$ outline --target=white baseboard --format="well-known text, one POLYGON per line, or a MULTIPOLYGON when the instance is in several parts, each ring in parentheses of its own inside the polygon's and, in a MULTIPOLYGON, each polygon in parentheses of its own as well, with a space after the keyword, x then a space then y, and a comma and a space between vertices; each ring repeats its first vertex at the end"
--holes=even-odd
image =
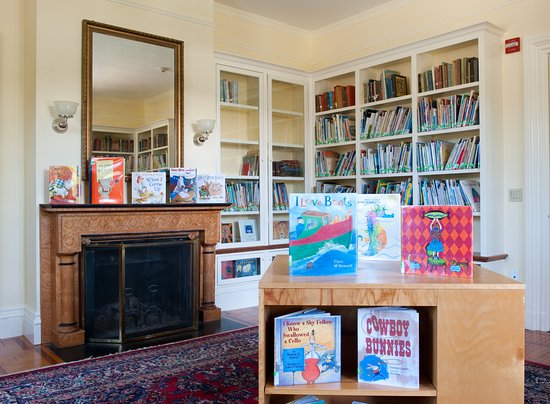
POLYGON ((24 336, 35 345, 40 344, 41 342, 41 322, 39 313, 38 313, 23 306, 20 307, 0 308, 0 339, 12 338, 13 337, 24 336))

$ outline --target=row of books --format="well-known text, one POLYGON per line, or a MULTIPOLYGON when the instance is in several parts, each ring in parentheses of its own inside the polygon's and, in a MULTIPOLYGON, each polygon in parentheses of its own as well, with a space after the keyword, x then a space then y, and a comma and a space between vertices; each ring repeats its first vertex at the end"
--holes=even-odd
POLYGON ((161 151, 159 152, 155 152, 152 157, 153 169, 157 169, 166 168, 168 165, 168 155, 167 151, 161 151))
POLYGON ((284 182, 273 182, 273 202, 272 206, 274 211, 284 211, 288 210, 289 205, 289 201, 288 196, 286 185, 284 182))
POLYGON ((456 59, 451 62, 443 62, 439 65, 433 66, 429 69, 423 72, 418 74, 418 86, 419 92, 430 91, 479 81, 479 61, 477 57, 466 57, 456 59))
POLYGON ((456 95, 434 99, 430 97, 423 97, 418 100, 418 131, 421 132, 469 126, 479 124, 479 99, 477 91, 473 90, 468 94, 456 95))
POLYGON ((320 181, 316 181, 315 190, 316 193, 355 193, 356 189, 355 186, 351 185, 338 184, 330 182, 320 181))
POLYGON ((226 183, 226 188, 227 202, 231 204, 231 205, 223 211, 229 212, 245 212, 243 211, 253 212, 258 211, 260 206, 260 194, 259 183, 256 181, 230 181, 226 183))
POLYGON ((220 82, 220 101, 222 102, 235 103, 239 103, 239 83, 237 80, 233 80, 221 79, 220 82))
POLYGON ((437 179, 424 179, 419 182, 421 204, 426 205, 444 205, 467 206, 471 206, 474 212, 480 212, 480 186, 479 181, 471 179, 466 179, 462 180, 454 179, 441 180, 437 179))
POLYGON ((471 138, 464 138, 455 143, 443 140, 434 140, 425 143, 421 142, 417 143, 417 171, 422 172, 448 170, 479 168, 479 138, 475 136, 471 138))
MULTIPOLYGON (((447 195, 445 200, 426 200, 429 205, 409 206, 401 205, 401 194, 351 194, 324 193, 320 194, 291 194, 289 210, 289 276, 325 276, 357 274, 358 261, 380 260, 385 261, 400 261, 402 274, 467 278, 473 277, 473 206, 457 206, 453 196, 447 195)), ((454 183, 447 181, 450 189, 454 183)), ((435 192, 435 197, 441 197, 435 192)))
POLYGON ((283 160, 279 161, 272 161, 272 175, 276 177, 298 177, 302 176, 302 165, 300 160, 283 160))
POLYGON ((411 172, 412 162, 411 142, 402 142, 399 144, 378 144, 376 149, 370 148, 361 151, 361 165, 360 169, 362 175, 398 173, 411 172))
MULTIPOLYGON (((171 168, 167 171, 149 172, 131 172, 131 203, 142 204, 172 203, 225 203, 225 179, 223 175, 198 174, 197 169, 191 168, 171 168)), ((121 157, 95 157, 90 160, 90 204, 126 204, 125 191, 125 159, 121 157)), ((49 167, 49 182, 48 186, 49 202, 53 204, 81 203, 81 179, 79 166, 56 165, 49 167)))
POLYGON ((412 113, 411 109, 407 107, 397 106, 396 108, 389 110, 364 109, 362 113, 360 136, 361 140, 364 140, 381 137, 407 134, 412 132, 412 113))
POLYGON ((400 181, 396 180, 381 179, 368 181, 362 185, 362 194, 400 194, 400 202, 402 206, 408 205, 412 205, 412 200, 413 196, 412 191, 412 182, 410 178, 409 179, 400 181))
POLYGON ((260 267, 258 258, 247 258, 245 259, 230 260, 228 261, 222 261, 221 268, 221 279, 229 279, 247 277, 258 275, 260 274, 260 267))
POLYGON ((380 74, 380 80, 370 79, 363 86, 365 98, 365 102, 367 103, 404 96, 409 94, 408 88, 407 77, 402 75, 397 71, 389 69, 383 69, 380 74))
POLYGON ((342 356, 342 331, 341 316, 313 308, 275 317, 274 322, 274 385, 279 386, 340 382, 343 366, 357 369, 357 382, 409 388, 419 388, 419 314, 416 309, 404 307, 365 307, 357 309, 357 336, 356 355, 342 356), (353 361, 353 366, 349 366, 345 361, 353 361))
POLYGON ((338 153, 334 151, 316 151, 315 169, 316 177, 339 176, 346 176, 355 175, 356 171, 356 152, 354 150, 342 153, 338 153))
POLYGON ((166 147, 168 144, 168 134, 164 133, 158 133, 160 134, 155 134, 154 139, 154 146, 155 148, 166 147))
POLYGON ((315 122, 315 141, 316 145, 330 144, 346 142, 355 140, 355 121, 353 116, 338 114, 336 114, 329 117, 318 117, 315 122))
POLYGON ((150 137, 146 137, 138 140, 138 150, 139 152, 148 151, 151 149, 151 141, 150 137))
POLYGON ((125 138, 115 137, 108 135, 101 137, 95 137, 93 141, 92 150, 95 151, 123 152, 134 153, 134 140, 125 138))
POLYGON ((243 156, 242 160, 241 169, 241 175, 248 176, 259 176, 259 155, 257 151, 252 151, 254 152, 249 152, 243 156))
POLYGON ((316 112, 321 112, 355 105, 355 86, 351 85, 336 85, 332 91, 328 91, 321 94, 317 94, 315 97, 315 104, 316 112))

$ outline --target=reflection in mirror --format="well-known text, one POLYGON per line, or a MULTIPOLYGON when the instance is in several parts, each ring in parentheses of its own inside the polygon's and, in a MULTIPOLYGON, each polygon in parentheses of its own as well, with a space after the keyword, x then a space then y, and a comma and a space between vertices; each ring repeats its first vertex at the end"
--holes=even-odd
POLYGON ((124 157, 126 161, 126 172, 139 171, 153 171, 168 167, 183 167, 183 45, 181 41, 86 20, 83 23, 82 98, 82 178, 87 179, 90 158, 96 156, 111 156, 124 157))

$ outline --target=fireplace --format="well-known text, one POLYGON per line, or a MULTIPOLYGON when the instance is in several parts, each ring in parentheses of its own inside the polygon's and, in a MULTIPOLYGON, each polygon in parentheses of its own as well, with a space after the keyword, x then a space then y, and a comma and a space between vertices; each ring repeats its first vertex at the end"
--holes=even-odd
MULTIPOLYGON (((87 240, 94 240, 99 243, 110 238, 117 238, 123 235, 127 242, 124 252, 133 251, 134 245, 132 240, 149 240, 149 237, 160 238, 186 235, 190 240, 179 240, 184 244, 188 242, 196 246, 197 261, 193 263, 194 270, 198 272, 198 280, 193 283, 193 293, 199 297, 198 319, 200 323, 221 320, 221 310, 215 305, 215 265, 216 245, 220 238, 220 226, 221 212, 228 204, 209 204, 113 205, 40 205, 40 303, 42 343, 51 343, 59 347, 81 345, 86 341, 85 318, 80 314, 84 312, 83 290, 87 287, 81 282, 84 265, 82 252, 87 240)), ((161 286, 157 289, 154 282, 148 279, 142 281, 148 285, 138 298, 143 304, 152 306, 159 295, 161 286)), ((134 303, 139 287, 119 288, 118 312, 127 317, 125 309, 121 309, 125 298, 134 303)), ((192 314, 180 312, 178 321, 183 328, 192 327, 192 314)), ((176 329, 158 327, 154 333, 172 332, 176 329)), ((142 327, 144 319, 129 315, 129 321, 136 320, 142 327)), ((146 278, 149 274, 144 272, 136 275, 146 278)), ((155 308, 149 307, 149 314, 153 314, 155 308)), ((151 316, 147 324, 154 321, 151 316)), ((129 337, 136 337, 132 331, 129 337)), ((127 334, 128 329, 122 331, 127 334)))
POLYGON ((86 342, 100 342, 125 343, 198 329, 198 257, 199 243, 192 233, 173 234, 167 233, 141 235, 116 235, 84 237, 81 261, 82 265, 80 286, 82 292, 81 316, 86 342))

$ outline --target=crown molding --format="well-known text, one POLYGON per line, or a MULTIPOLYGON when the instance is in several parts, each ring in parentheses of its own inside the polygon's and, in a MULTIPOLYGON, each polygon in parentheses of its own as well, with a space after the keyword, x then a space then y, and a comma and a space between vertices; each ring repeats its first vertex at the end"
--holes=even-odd
POLYGON ((114 3, 120 4, 125 6, 137 8, 143 10, 170 17, 194 24, 205 26, 212 28, 214 27, 214 22, 192 17, 187 15, 170 11, 165 10, 160 8, 142 4, 136 2, 132 0, 108 0, 114 3))

